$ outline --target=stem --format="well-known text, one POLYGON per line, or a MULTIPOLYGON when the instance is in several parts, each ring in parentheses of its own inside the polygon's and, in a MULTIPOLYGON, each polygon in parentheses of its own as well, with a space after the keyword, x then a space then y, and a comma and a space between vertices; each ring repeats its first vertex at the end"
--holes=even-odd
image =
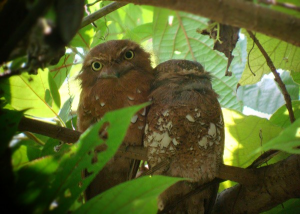
POLYGON ((293 123, 295 120, 294 112, 293 112, 290 95, 289 94, 284 83, 283 83, 281 78, 274 65, 272 61, 260 43, 252 32, 248 30, 247 32, 259 49, 265 58, 267 63, 270 68, 272 72, 275 77, 275 80, 278 84, 284 97, 286 103, 286 107, 288 110, 291 123, 293 123))
POLYGON ((124 3, 114 2, 104 7, 97 11, 92 14, 85 17, 84 17, 80 28, 82 28, 102 17, 120 8, 121 7, 125 6, 128 3, 124 3))

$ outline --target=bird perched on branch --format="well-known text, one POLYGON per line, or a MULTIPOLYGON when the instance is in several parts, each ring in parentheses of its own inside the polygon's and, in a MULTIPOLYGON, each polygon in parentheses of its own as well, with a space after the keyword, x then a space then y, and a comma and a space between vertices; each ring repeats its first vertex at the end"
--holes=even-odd
POLYGON ((218 101, 218 96, 212 88, 211 81, 211 75, 203 69, 200 63, 185 60, 171 60, 160 64, 154 69, 155 75, 155 80, 152 87, 150 96, 153 101, 147 116, 147 121, 145 131, 144 144, 147 148, 148 162, 150 169, 154 167, 165 160, 169 160, 169 165, 154 172, 154 174, 159 174, 176 177, 188 178, 189 180, 177 183, 169 188, 159 196, 158 209, 165 211, 166 208, 171 207, 170 213, 209 213, 214 203, 218 188, 218 184, 210 187, 203 191, 192 196, 181 202, 176 204, 177 201, 196 187, 214 179, 217 174, 222 161, 224 145, 224 126, 222 113, 220 105, 218 101), (176 207, 170 206, 175 202, 176 207))
MULTIPOLYGON (((83 132, 91 125, 101 119, 106 112, 141 103, 147 102, 151 84, 154 78, 150 58, 150 54, 146 52, 137 44, 128 40, 113 40, 101 44, 93 48, 87 55, 83 63, 82 70, 78 77, 81 82, 82 90, 78 107, 78 120, 77 124, 79 131, 83 132)), ((132 174, 134 177, 138 167, 139 161, 134 161, 128 158, 115 156, 112 160, 109 161, 96 177, 86 190, 86 197, 89 199, 102 192, 112 187, 129 179, 129 175, 130 169, 134 169, 132 174)), ((142 145, 146 116, 146 109, 141 109, 132 119, 123 143, 123 145, 142 145)))

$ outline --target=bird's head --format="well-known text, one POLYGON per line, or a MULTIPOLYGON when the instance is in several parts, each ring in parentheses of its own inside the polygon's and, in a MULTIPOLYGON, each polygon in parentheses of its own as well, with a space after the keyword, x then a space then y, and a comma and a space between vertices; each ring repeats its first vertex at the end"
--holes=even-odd
POLYGON ((151 72, 152 70, 150 58, 150 54, 146 52, 136 43, 129 40, 112 40, 96 46, 92 49, 90 51, 85 58, 81 72, 77 78, 81 80, 82 86, 95 84, 98 80, 107 79, 112 79, 122 78, 122 76, 126 75, 129 71, 134 70, 141 72, 151 72))

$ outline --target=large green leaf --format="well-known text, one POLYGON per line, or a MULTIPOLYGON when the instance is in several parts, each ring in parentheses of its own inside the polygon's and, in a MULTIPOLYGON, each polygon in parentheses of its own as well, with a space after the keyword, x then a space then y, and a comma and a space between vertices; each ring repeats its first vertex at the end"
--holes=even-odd
POLYGON ((269 120, 255 116, 247 116, 240 113, 236 111, 228 109, 223 109, 223 112, 225 124, 225 137, 226 135, 225 144, 225 149, 224 158, 225 164, 231 165, 239 167, 245 167, 251 164, 256 157, 254 155, 254 151, 278 135, 278 134, 282 129, 277 126, 272 124, 269 120), (262 143, 261 141, 260 134, 262 137, 262 143))
POLYGON ((66 213, 67 211, 109 159, 115 154, 125 135, 132 116, 141 108, 145 106, 145 104, 107 113, 100 122, 90 128, 81 135, 79 142, 71 147, 69 152, 65 153, 57 153, 57 155, 51 156, 37 160, 31 163, 17 171, 18 178, 17 187, 21 193, 18 200, 32 209, 32 213, 38 213, 49 212, 49 207, 54 200, 59 205, 54 209, 52 206, 52 212, 59 213, 66 213), (106 150, 98 154, 98 162, 93 165, 91 160, 93 155, 90 151, 97 146, 103 143, 103 140, 99 139, 98 135, 100 127, 106 122, 110 123, 108 130, 108 138, 105 142, 108 146, 106 150), (84 169, 95 173, 83 180, 81 174, 84 169))
POLYGON ((75 53, 65 54, 60 60, 59 63, 54 66, 50 66, 49 69, 50 74, 51 76, 54 80, 57 86, 59 89, 64 82, 69 73, 74 61, 75 53))
MULTIPOLYGON (((282 105, 270 118, 270 122, 284 128, 288 127, 291 124, 289 115, 288 111, 286 107, 286 105, 282 105)), ((296 119, 300 118, 300 101, 293 101, 292 103, 294 115, 296 119)))
POLYGON ((57 195, 56 200, 59 205, 54 211, 56 213, 65 213, 74 202, 90 183, 99 171, 101 170, 108 160, 110 160, 117 150, 123 139, 124 138, 132 116, 140 109, 146 105, 144 103, 143 105, 135 106, 107 113, 99 123, 89 129, 81 135, 78 146, 74 148, 75 154, 60 164, 59 174, 57 175, 53 185, 59 188, 59 191, 57 195), (107 122, 110 124, 107 130, 109 138, 105 142, 108 147, 104 152, 99 153, 97 158, 98 162, 93 164, 91 160, 93 153, 88 154, 95 146, 99 145, 99 142, 104 142, 98 138, 99 129, 102 125, 107 122), (88 172, 93 172, 93 174, 82 180, 81 173, 86 167, 88 172), (70 196, 65 194, 67 190, 71 195, 70 196), (77 186, 81 181, 81 187, 77 186))
MULTIPOLYGON (((263 78, 261 81, 253 85, 241 86, 238 89, 238 97, 243 101, 244 105, 249 107, 257 111, 262 112, 269 114, 273 113, 281 106, 285 103, 283 95, 281 91, 276 83, 273 78, 263 78)), ((298 100, 299 96, 299 85, 294 82, 290 76, 288 72, 282 72, 281 76, 286 88, 289 93, 292 100, 298 100)))
MULTIPOLYGON (((274 125, 266 119, 255 116, 246 116, 234 110, 227 109, 223 109, 223 113, 225 125, 225 141, 224 160, 224 164, 240 167, 244 168, 250 165, 260 154, 254 153, 258 148, 262 146, 270 140, 274 138, 278 135, 282 129, 276 125, 274 125)), ((227 188, 233 185, 235 183, 227 181, 220 184, 221 189, 227 188)))
POLYGON ((183 178, 176 178, 160 176, 156 176, 148 177, 143 177, 123 183, 95 197, 82 206, 77 210, 73 213, 79 214, 88 213, 90 214, 95 213, 100 213, 111 214, 120 213, 141 214, 145 213, 149 214, 153 214, 157 213, 157 199, 160 194, 166 189, 173 184, 179 181, 183 180, 183 178))
MULTIPOLYGON (((154 8, 153 27, 153 49, 157 58, 157 64, 170 59, 180 59, 195 60, 199 62, 204 66, 206 70, 212 73, 214 77, 213 82, 213 87, 220 96, 220 102, 223 107, 231 108, 242 111, 242 103, 236 99, 236 90, 237 80, 234 75, 230 77, 225 77, 225 72, 227 64, 227 59, 224 54, 213 50, 213 40, 206 36, 200 34, 196 32, 197 28, 203 29, 207 28, 207 19, 192 14, 181 12, 177 12, 159 8, 154 8)), ((240 58, 239 52, 235 52, 237 58, 240 58)), ((235 63, 243 63, 236 59, 235 63)))
POLYGON ((152 31, 151 24, 153 11, 152 13, 152 7, 138 6, 131 4, 127 4, 129 5, 124 6, 102 18, 95 21, 96 26, 97 24, 96 34, 93 41, 92 46, 93 47, 108 40, 129 39, 134 41, 140 43, 145 40, 150 38, 152 31))
POLYGON ((84 50, 88 50, 90 49, 93 38, 93 37, 95 34, 94 27, 93 29, 92 25, 88 25, 78 31, 73 39, 71 40, 70 45, 70 46, 78 48, 83 48, 84 50))
POLYGON ((265 151, 273 149, 274 150, 279 150, 293 154, 300 154, 300 149, 296 147, 300 146, 300 119, 299 119, 285 129, 275 138, 271 140, 262 146, 262 148, 260 148, 256 151, 259 152, 265 149, 265 151))
POLYGON ((142 43, 141 42, 151 38, 152 36, 152 23, 145 23, 147 24, 140 25, 127 32, 124 36, 123 39, 129 39, 134 41, 138 43, 142 43))
POLYGON ((7 101, 11 104, 11 106, 17 110, 27 110, 26 114, 38 117, 43 117, 48 118, 57 116, 60 106, 60 96, 56 85, 52 78, 49 75, 48 69, 43 70, 45 71, 39 70, 38 75, 30 75, 26 73, 21 73, 23 74, 17 76, 13 76, 0 82, 0 87, 4 92, 4 96, 7 101))
MULTIPOLYGON (((254 34, 271 59, 276 69, 280 69, 287 70, 295 72, 300 72, 300 48, 274 38, 269 37, 259 33, 254 34)), ((247 37, 247 51, 249 55, 248 59, 249 61, 252 72, 250 71, 248 63, 239 82, 242 85, 249 85, 254 84, 260 81, 264 74, 268 74, 271 70, 267 64, 266 60, 255 44, 253 47, 253 41, 249 36, 247 32, 244 33, 247 37), (255 76, 251 73, 254 72, 255 76), (250 52, 251 48, 253 50, 250 52)))

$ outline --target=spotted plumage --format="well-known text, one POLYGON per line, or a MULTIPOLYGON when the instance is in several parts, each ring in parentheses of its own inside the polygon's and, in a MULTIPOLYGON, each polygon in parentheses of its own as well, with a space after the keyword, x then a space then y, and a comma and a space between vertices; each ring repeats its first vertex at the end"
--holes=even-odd
MULTIPOLYGON (((101 44, 93 48, 87 55, 83 63, 82 72, 77 76, 81 83, 82 90, 77 112, 78 116, 77 126, 79 131, 83 132, 91 125, 101 119, 106 112, 122 108, 128 106, 140 104, 148 101, 150 85, 153 80, 153 70, 151 66, 150 57, 149 53, 145 52, 138 44, 128 40, 113 40, 101 44)), ((128 180, 129 176, 130 168, 134 165, 133 175, 136 172, 139 161, 133 163, 131 159, 115 156, 103 169, 96 177, 86 191, 87 200, 102 192, 122 182, 128 180)), ((124 140, 123 145, 142 145, 142 141, 146 118, 146 110, 142 109, 137 114, 132 117, 131 122, 124 140)))
MULTIPOLYGON (((153 84, 150 96, 153 102, 148 113, 145 131, 144 144, 148 151, 148 163, 151 169, 165 159, 170 159, 170 164, 167 166, 158 170, 153 174, 160 174, 169 176, 189 178, 189 182, 180 182, 167 189, 164 193, 160 195, 158 207, 162 210, 169 205, 179 199, 185 194, 193 190, 195 187, 210 181, 215 178, 221 165, 224 146, 224 126, 221 108, 217 99, 218 95, 213 90, 211 84, 211 77, 209 73, 205 71, 199 63, 185 60, 170 60, 159 65, 154 69, 156 78, 153 84)), ((170 213, 209 213, 214 202, 218 186, 214 186, 206 190, 191 197, 183 202, 179 203, 170 213)))

